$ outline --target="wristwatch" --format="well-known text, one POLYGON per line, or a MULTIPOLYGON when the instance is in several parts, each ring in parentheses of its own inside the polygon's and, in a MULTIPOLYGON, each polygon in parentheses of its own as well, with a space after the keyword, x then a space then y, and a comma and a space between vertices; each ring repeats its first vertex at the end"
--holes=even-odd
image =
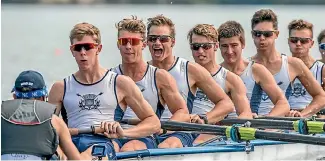
POLYGON ((206 124, 208 124, 208 120, 206 114, 198 114, 199 118, 205 121, 203 122, 206 124))

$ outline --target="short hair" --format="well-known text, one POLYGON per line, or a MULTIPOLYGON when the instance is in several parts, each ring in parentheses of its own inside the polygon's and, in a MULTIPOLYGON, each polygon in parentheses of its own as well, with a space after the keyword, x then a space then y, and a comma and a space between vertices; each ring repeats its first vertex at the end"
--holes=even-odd
POLYGON ((317 38, 319 44, 321 44, 321 42, 325 37, 325 29, 321 31, 317 38))
POLYGON ((123 30, 135 33, 140 33, 143 39, 147 38, 146 37, 146 27, 144 22, 143 21, 143 20, 138 19, 137 16, 132 15, 132 18, 126 18, 122 20, 115 24, 115 25, 118 30, 118 35, 121 33, 119 32, 123 30))
POLYGON ((307 21, 300 19, 298 20, 294 20, 289 23, 288 27, 289 33, 289 37, 290 35, 292 30, 298 30, 307 29, 311 31, 312 35, 313 38, 313 24, 307 21))
POLYGON ((192 40, 192 38, 193 34, 200 35, 205 37, 213 41, 214 42, 218 42, 218 32, 213 25, 207 24, 197 24, 196 26, 191 29, 188 33, 187 38, 191 44, 192 40))
POLYGON ((149 35, 149 31, 152 26, 169 26, 171 33, 170 33, 172 38, 175 38, 176 35, 175 30, 175 26, 171 19, 170 19, 166 17, 161 14, 151 18, 148 18, 147 31, 149 35))
POLYGON ((71 45, 72 44, 74 39, 80 40, 85 36, 92 36, 94 39, 96 43, 101 44, 101 37, 100 30, 95 26, 91 24, 86 22, 84 22, 76 24, 70 32, 70 37, 69 35, 70 41, 71 45))
POLYGON ((241 24, 235 21, 228 21, 220 25, 220 27, 218 29, 219 37, 218 35, 218 40, 220 43, 220 39, 223 38, 230 38, 235 36, 239 36, 240 42, 243 44, 245 44, 245 33, 243 28, 241 24))
POLYGON ((255 12, 251 20, 251 28, 253 29, 258 23, 265 22, 272 22, 273 26, 273 27, 276 31, 278 28, 278 22, 277 15, 270 9, 262 9, 260 10, 255 12))

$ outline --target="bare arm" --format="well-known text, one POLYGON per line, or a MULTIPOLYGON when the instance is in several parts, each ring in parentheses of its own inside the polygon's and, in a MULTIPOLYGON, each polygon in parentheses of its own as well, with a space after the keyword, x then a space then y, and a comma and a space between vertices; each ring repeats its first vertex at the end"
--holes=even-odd
POLYGON ((309 117, 315 114, 321 110, 325 105, 325 92, 313 76, 309 69, 305 65, 300 59, 296 58, 291 58, 287 60, 289 64, 292 68, 297 75, 298 78, 303 85, 306 89, 309 94, 313 97, 313 99, 309 105, 302 111, 301 110, 301 115, 304 117, 309 117))
POLYGON ((161 69, 158 69, 156 73, 157 85, 164 101, 167 105, 169 109, 169 111, 173 114, 170 120, 177 121, 185 122, 189 122, 190 121, 190 117, 188 109, 184 99, 182 97, 179 92, 177 87, 176 82, 172 76, 166 71, 161 69))
POLYGON ((231 98, 235 106, 238 117, 239 118, 251 119, 252 118, 252 114, 248 99, 246 95, 246 89, 245 85, 239 76, 229 71, 228 73, 227 71, 226 84, 226 90, 228 90, 230 92, 231 98))
POLYGON ((215 105, 215 106, 211 111, 206 114, 207 115, 208 123, 210 124, 214 124, 219 121, 223 119, 228 114, 234 110, 234 105, 231 100, 223 90, 216 82, 211 76, 209 72, 206 69, 199 65, 195 63, 189 63, 188 65, 189 79, 195 80, 194 81, 196 86, 202 90, 207 96, 215 105))
POLYGON ((256 82, 257 82, 270 98, 274 106, 273 108, 268 115, 269 116, 284 116, 289 113, 290 109, 289 104, 285 96, 280 88, 277 84, 272 74, 262 65, 255 63, 252 68, 254 77, 256 82))
POLYGON ((133 80, 132 80, 128 77, 119 75, 117 78, 117 91, 119 103, 124 101, 135 113, 137 116, 141 121, 140 123, 133 127, 124 130, 124 136, 133 138, 137 138, 147 136, 157 132, 160 130, 160 122, 149 103, 145 100, 142 94, 139 89, 136 85, 133 80))
POLYGON ((63 98, 64 92, 64 81, 57 81, 59 82, 55 82, 52 87, 49 93, 48 102, 53 104, 57 106, 55 113, 57 115, 59 115, 61 111, 63 98))
POLYGON ((56 130, 59 137, 59 144, 61 149, 64 153, 67 156, 68 160, 82 160, 80 159, 88 160, 92 158, 81 158, 81 156, 79 152, 73 143, 68 128, 61 118, 55 115, 53 115, 52 118, 52 124, 53 126, 56 130))

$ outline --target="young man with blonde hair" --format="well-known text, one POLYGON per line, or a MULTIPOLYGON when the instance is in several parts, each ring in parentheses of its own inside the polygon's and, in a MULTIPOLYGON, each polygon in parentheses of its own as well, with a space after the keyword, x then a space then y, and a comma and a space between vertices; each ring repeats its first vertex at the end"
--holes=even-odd
MULTIPOLYGON (((250 119, 252 115, 248 100, 246 96, 246 88, 243 82, 240 77, 217 64, 216 61, 216 52, 218 48, 218 32, 213 25, 205 24, 196 24, 189 32, 187 38, 188 38, 193 57, 196 63, 200 64, 203 67, 210 73, 213 78, 224 91, 225 93, 229 95, 233 102, 235 106, 235 111, 229 114, 228 114, 227 118, 234 118, 234 117, 250 119)), ((198 89, 196 95, 193 106, 192 114, 197 114, 206 113, 212 110, 215 106, 200 89, 198 89)), ((208 139, 215 136, 211 135, 200 134, 193 143, 198 143, 203 142, 208 139)))
MULTIPOLYGON (((158 68, 167 70, 174 78, 176 80, 179 92, 180 92, 187 104, 187 107, 190 113, 192 113, 193 103, 198 88, 200 88, 215 105, 215 107, 211 111, 197 115, 191 115, 191 122, 214 124, 218 121, 222 120, 224 117, 234 110, 234 106, 231 100, 217 83, 213 79, 208 71, 198 64, 190 62, 182 58, 174 56, 172 50, 175 44, 175 27, 173 22, 168 18, 162 15, 159 15, 148 19, 147 32, 147 40, 150 53, 151 53, 152 59, 149 63, 158 68)), ((179 132, 171 132, 171 133, 159 135, 158 139, 160 148, 171 148, 188 146, 192 146, 193 138, 190 134, 179 132)), ((164 119, 168 119, 172 116, 169 111, 165 111, 162 117, 164 119)))
MULTIPOLYGON (((173 115, 169 120, 184 122, 189 122, 190 117, 185 102, 178 91, 174 78, 166 71, 155 67, 146 63, 143 59, 142 53, 144 48, 146 47, 146 27, 143 21, 134 16, 131 18, 122 20, 116 25, 118 32, 118 46, 122 59, 122 63, 110 70, 122 75, 130 77, 140 89, 144 97, 149 103, 158 117, 159 119, 165 109, 164 106, 166 105, 173 115)), ((157 148, 156 142, 152 136, 148 136, 140 139, 119 139, 115 140, 121 148, 121 151, 130 151, 157 148)), ((123 119, 136 119, 137 117, 131 109, 127 107, 123 119)))
POLYGON ((223 67, 236 74, 241 78, 245 85, 247 90, 247 97, 249 101, 252 112, 256 115, 279 116, 285 116, 289 111, 289 104, 281 90, 277 85, 271 73, 263 66, 252 61, 245 60, 242 56, 242 52, 245 47, 245 35, 243 27, 238 22, 234 21, 228 21, 220 25, 218 29, 219 35, 218 39, 221 53, 224 60, 221 64, 223 67), (275 107, 268 108, 261 106, 262 96, 263 90, 269 95, 275 107))
POLYGON ((98 125, 106 131, 102 135, 84 134, 73 136, 72 140, 80 152, 84 151, 95 144, 103 144, 106 148, 106 153, 109 159, 114 159, 115 155, 114 147, 110 138, 132 137, 133 138, 147 136, 157 132, 160 128, 160 123, 158 118, 155 114, 150 105, 143 97, 139 89, 131 79, 125 76, 119 75, 104 68, 99 63, 99 55, 102 48, 101 39, 101 35, 99 29, 93 25, 88 23, 79 23, 73 27, 70 33, 71 51, 72 55, 75 59, 79 69, 77 72, 67 77, 62 81, 55 82, 52 87, 49 96, 49 102, 57 105, 56 114, 59 114, 62 110, 62 116, 67 122, 69 128, 88 128, 93 125, 98 125), (141 121, 138 125, 128 129, 123 129, 119 123, 123 116, 126 107, 131 107, 141 121))
MULTIPOLYGON (((313 37, 313 24, 304 20, 300 19, 298 20, 294 20, 288 25, 289 35, 288 41, 289 47, 293 57, 300 58, 309 69, 319 84, 322 85, 325 76, 324 72, 325 72, 324 64, 320 61, 316 61, 310 54, 310 50, 314 44, 313 37)), ((294 86, 292 94, 289 100, 290 105, 291 109, 301 111, 311 102, 313 98, 306 90, 299 80, 295 78, 293 87, 294 86)), ((324 84, 323 87, 324 89, 324 84)))
MULTIPOLYGON (((300 112, 294 110, 290 111, 289 116, 308 117, 312 116, 318 112, 324 107, 325 103, 325 92, 321 88, 321 87, 314 78, 312 74, 303 62, 299 59, 294 57, 290 57, 280 53, 276 50, 275 45, 275 41, 279 35, 277 15, 273 11, 269 9, 261 9, 254 14, 251 20, 251 26, 252 30, 251 32, 257 52, 257 54, 252 57, 252 60, 257 63, 264 65, 272 74, 277 83, 282 90, 282 91, 286 96, 288 100, 293 90, 292 84, 295 78, 298 78, 303 85, 313 98, 310 104, 309 104, 300 112)), ((273 105, 267 94, 263 93, 263 98, 260 106, 265 106, 268 108, 272 107, 273 105)))

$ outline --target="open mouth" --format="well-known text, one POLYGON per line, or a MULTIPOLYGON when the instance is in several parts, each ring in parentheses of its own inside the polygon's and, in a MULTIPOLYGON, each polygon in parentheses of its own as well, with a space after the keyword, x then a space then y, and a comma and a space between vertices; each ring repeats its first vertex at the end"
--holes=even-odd
POLYGON ((154 56, 158 56, 156 57, 162 56, 163 52, 163 49, 161 48, 153 48, 154 54, 154 56))

